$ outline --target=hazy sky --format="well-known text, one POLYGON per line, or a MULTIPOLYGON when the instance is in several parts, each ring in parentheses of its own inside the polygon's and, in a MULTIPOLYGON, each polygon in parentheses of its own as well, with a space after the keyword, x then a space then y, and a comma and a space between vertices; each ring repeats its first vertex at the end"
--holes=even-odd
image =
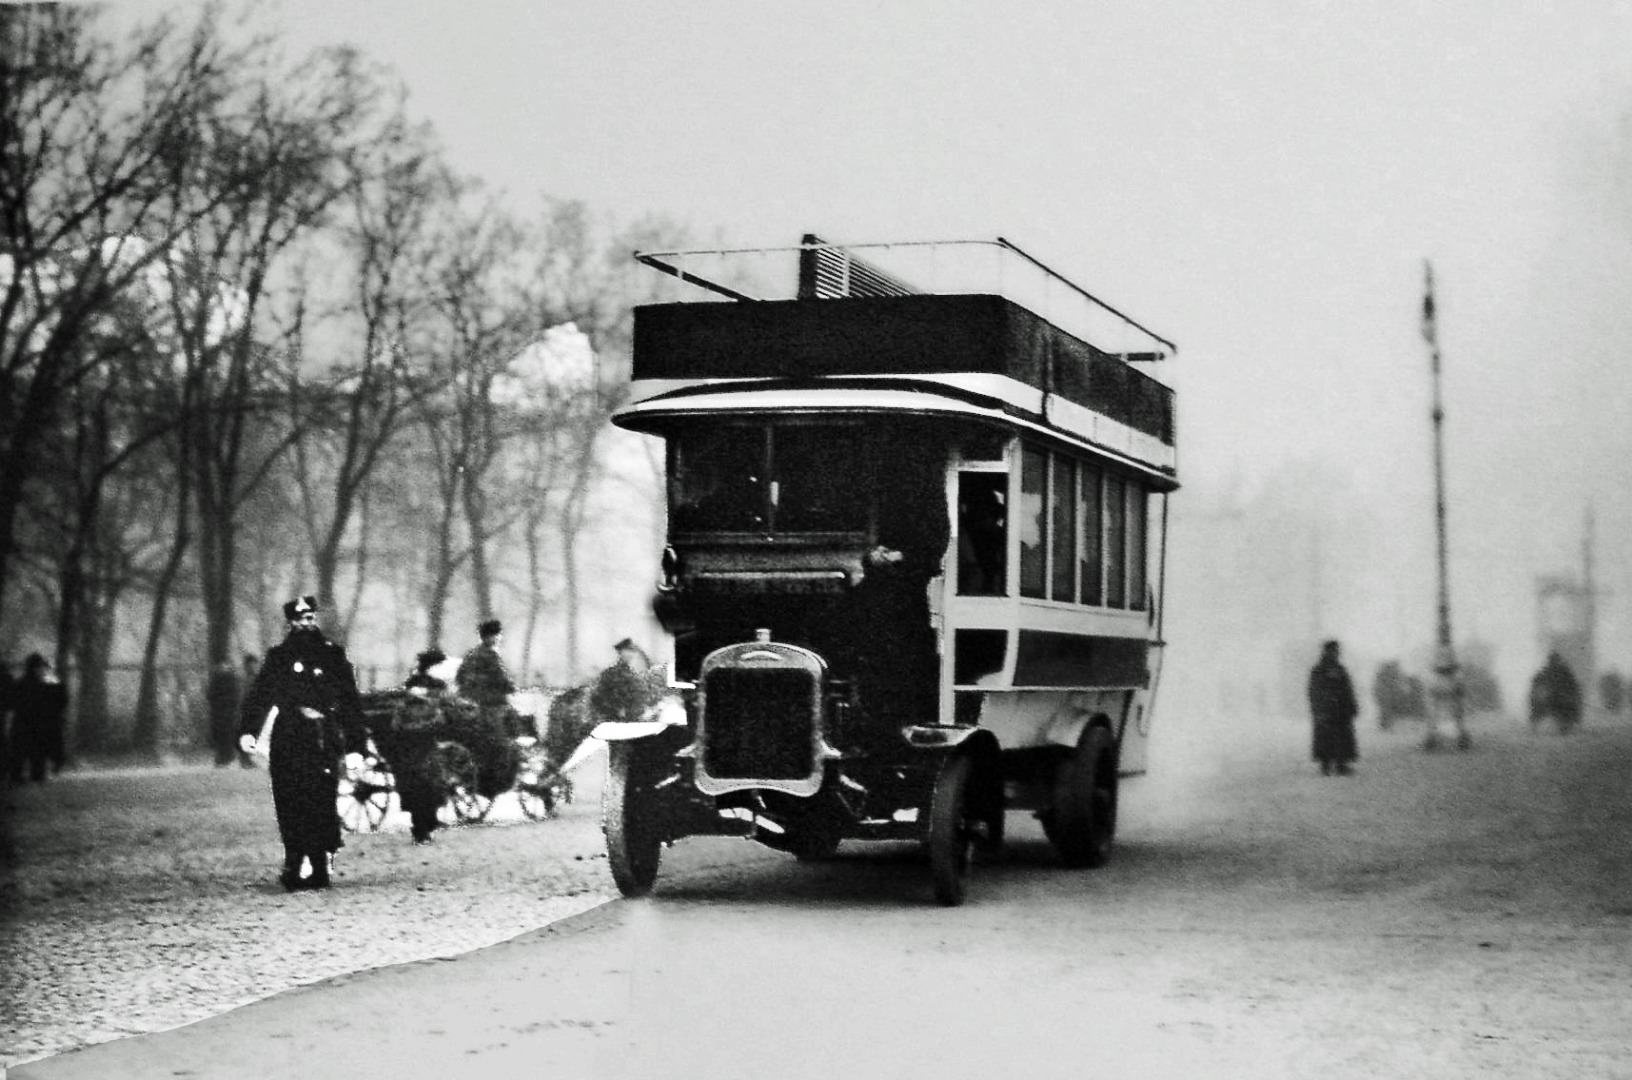
MULTIPOLYGON (((1427 356, 1417 328, 1425 257, 1436 265, 1445 355, 1455 592, 1462 628, 1521 648, 1532 639, 1532 575, 1575 565, 1585 504, 1596 505, 1612 644, 1632 660, 1632 520, 1632 354, 1632 4, 1622 0, 1378 0, 1372 3, 894 2, 495 2, 286 0, 263 11, 298 46, 349 40, 402 73, 414 112, 435 122, 456 165, 530 202, 536 192, 581 200, 624 221, 653 211, 740 243, 788 244, 809 230, 837 240, 1007 237, 1181 345, 1166 375, 1181 389, 1181 468, 1196 501, 1322 474, 1378 528, 1379 587, 1419 595, 1432 579, 1427 356)), ((1431 634, 1431 596, 1420 607, 1431 634)))

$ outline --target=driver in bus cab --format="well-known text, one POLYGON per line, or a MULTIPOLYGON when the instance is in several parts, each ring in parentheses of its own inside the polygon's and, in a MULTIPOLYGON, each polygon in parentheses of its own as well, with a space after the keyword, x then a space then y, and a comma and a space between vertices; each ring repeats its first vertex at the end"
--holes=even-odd
POLYGON ((942 572, 942 561, 950 540, 950 526, 941 482, 941 457, 908 452, 901 453, 898 466, 883 477, 878 500, 880 515, 876 544, 868 551, 866 575, 854 593, 855 628, 860 631, 855 662, 861 685, 862 709, 898 723, 935 723, 939 660, 928 595, 929 582, 942 572))

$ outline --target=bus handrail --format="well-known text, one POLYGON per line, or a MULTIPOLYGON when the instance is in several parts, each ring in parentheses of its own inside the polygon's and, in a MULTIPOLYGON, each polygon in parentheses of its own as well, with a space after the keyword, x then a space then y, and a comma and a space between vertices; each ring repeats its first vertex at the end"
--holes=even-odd
MULTIPOLYGON (((1086 302, 1164 348, 1167 353, 1137 354, 1115 349, 1129 360, 1159 359, 1178 350, 1176 343, 1152 330, 1071 280, 1006 238, 1000 236, 994 240, 968 239, 841 243, 824 241, 765 247, 726 247, 645 251, 634 251, 633 259, 686 283, 735 301, 754 302, 770 299, 766 296, 757 296, 695 272, 685 266, 687 260, 701 258, 725 259, 734 256, 761 256, 814 251, 834 251, 851 258, 859 251, 924 248, 988 247, 1016 256, 1044 275, 1046 280, 1058 282, 1086 302)), ((999 267, 997 293, 1004 294, 999 267)))

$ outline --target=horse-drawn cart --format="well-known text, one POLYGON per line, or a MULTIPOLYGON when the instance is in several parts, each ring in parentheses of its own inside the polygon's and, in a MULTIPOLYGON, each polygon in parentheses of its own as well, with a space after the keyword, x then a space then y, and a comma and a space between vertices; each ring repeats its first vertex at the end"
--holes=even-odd
POLYGON ((417 785, 440 796, 439 817, 447 824, 485 821, 496 799, 512 790, 524 815, 542 821, 571 799, 571 786, 538 737, 535 717, 509 709, 502 715, 485 714, 473 703, 451 695, 429 696, 395 688, 363 694, 363 710, 370 732, 370 752, 356 767, 348 767, 340 782, 339 809, 342 825, 352 832, 379 831, 396 795, 400 805, 403 788, 417 785))

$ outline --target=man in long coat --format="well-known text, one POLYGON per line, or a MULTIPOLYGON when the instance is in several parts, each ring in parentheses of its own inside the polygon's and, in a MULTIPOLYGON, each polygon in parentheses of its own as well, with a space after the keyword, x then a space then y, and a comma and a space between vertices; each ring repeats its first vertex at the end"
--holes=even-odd
POLYGON ((478 625, 480 644, 464 655, 455 677, 458 694, 477 705, 476 716, 470 717, 456 708, 449 715, 453 738, 466 746, 475 758, 478 771, 478 791, 489 798, 506 789, 513 780, 518 758, 510 727, 511 708, 508 697, 518 689, 498 650, 502 640, 502 625, 498 619, 488 619, 478 625))
POLYGON ((330 883, 330 856, 342 845, 337 803, 342 755, 366 749, 367 731, 353 670, 343 647, 328 639, 319 628, 316 597, 304 596, 283 605, 290 630, 285 640, 269 649, 255 679, 245 695, 240 720, 240 747, 251 751, 270 711, 275 708, 268 757, 275 813, 286 855, 280 880, 286 889, 327 887, 330 883), (301 878, 302 862, 310 862, 311 875, 301 878))
POLYGON ((1326 641, 1320 659, 1309 674, 1308 693, 1313 723, 1312 756, 1319 763, 1323 774, 1348 775, 1358 755, 1355 732, 1355 718, 1358 712, 1357 699, 1348 673, 1340 662, 1338 641, 1326 641))
POLYGON ((67 690, 52 672, 50 663, 38 652, 26 658, 24 676, 10 688, 12 775, 13 780, 22 780, 26 762, 28 778, 36 782, 46 780, 48 762, 55 771, 60 771, 65 761, 64 730, 68 700, 67 690))
POLYGON ((1580 722, 1582 713, 1582 696, 1580 686, 1570 668, 1558 651, 1554 650, 1532 681, 1530 695, 1530 718, 1533 726, 1550 717, 1562 731, 1569 731, 1580 722))

